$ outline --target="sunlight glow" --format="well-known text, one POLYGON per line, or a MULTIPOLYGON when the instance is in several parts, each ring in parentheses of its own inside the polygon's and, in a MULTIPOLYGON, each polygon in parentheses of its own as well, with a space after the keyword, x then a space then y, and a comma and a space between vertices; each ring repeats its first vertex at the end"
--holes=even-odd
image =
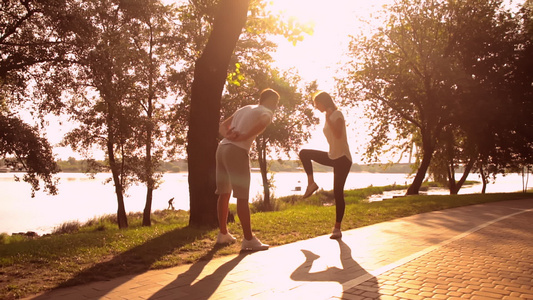
POLYGON ((303 24, 314 24, 314 31, 311 36, 305 35, 304 40, 294 45, 285 41, 283 37, 278 37, 275 41, 279 44, 278 50, 274 57, 277 66, 283 69, 294 68, 305 81, 317 80, 321 89, 332 90, 334 86, 334 77, 336 72, 342 64, 348 45, 350 35, 358 34, 366 26, 360 19, 370 20, 371 15, 378 10, 385 4, 391 2, 390 0, 367 1, 359 0, 338 0, 334 1, 312 0, 272 0, 270 9, 274 14, 278 13, 288 19, 293 18, 303 24))

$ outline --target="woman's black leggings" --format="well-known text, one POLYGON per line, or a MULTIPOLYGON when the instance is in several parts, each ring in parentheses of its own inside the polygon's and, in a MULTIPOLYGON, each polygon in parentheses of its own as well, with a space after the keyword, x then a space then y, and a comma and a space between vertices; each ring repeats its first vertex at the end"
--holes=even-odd
POLYGON ((351 168, 352 162, 345 156, 333 160, 329 158, 328 153, 323 151, 305 149, 300 151, 299 156, 305 171, 308 176, 313 174, 312 160, 320 164, 333 167, 334 179, 334 194, 336 209, 336 221, 341 223, 343 218, 345 209, 344 192, 344 185, 351 168))

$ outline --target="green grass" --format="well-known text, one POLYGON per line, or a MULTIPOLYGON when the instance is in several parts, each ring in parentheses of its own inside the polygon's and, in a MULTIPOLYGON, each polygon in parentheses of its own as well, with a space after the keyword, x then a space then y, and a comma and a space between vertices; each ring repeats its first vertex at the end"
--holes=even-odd
MULTIPOLYGON (((239 252, 239 243, 226 247, 214 248, 214 241, 217 233, 216 229, 197 228, 187 227, 188 213, 183 211, 162 211, 154 214, 152 227, 141 227, 142 216, 138 214, 128 216, 130 227, 124 231, 118 229, 113 216, 106 216, 92 220, 85 225, 77 224, 66 224, 57 229, 55 234, 34 239, 18 236, 0 235, 0 299, 8 299, 21 297, 57 287, 69 286, 99 280, 105 280, 124 275, 140 273, 150 269, 166 268, 239 252)), ((253 231, 261 240, 274 246, 288 243, 329 233, 333 225, 336 207, 331 206, 331 192, 321 191, 304 201, 296 197, 285 197, 276 200, 279 211, 253 213, 252 218, 253 231)), ((474 204, 517 199, 533 198, 533 194, 527 193, 445 196, 411 196, 370 203, 363 200, 369 195, 391 187, 374 187, 346 192, 347 205, 343 226, 344 230, 355 228, 424 212, 474 204)), ((243 239, 238 221, 229 225, 229 230, 239 239, 243 239)))

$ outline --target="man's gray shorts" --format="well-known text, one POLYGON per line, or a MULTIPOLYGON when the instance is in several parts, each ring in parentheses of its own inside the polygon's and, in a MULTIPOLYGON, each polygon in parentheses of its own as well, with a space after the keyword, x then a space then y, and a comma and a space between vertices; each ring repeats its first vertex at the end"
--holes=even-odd
POLYGON ((216 153, 216 175, 217 195, 229 193, 233 190, 233 197, 240 199, 249 199, 250 175, 250 167, 249 156, 246 150, 233 144, 219 144, 216 153))

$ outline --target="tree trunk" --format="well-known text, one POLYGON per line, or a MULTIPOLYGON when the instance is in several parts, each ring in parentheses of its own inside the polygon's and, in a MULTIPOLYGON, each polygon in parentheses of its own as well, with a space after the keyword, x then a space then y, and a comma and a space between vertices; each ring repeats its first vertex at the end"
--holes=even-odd
POLYGON ((450 194, 453 194, 453 191, 455 191, 457 187, 457 183, 455 180, 455 169, 453 161, 453 157, 447 169, 448 183, 450 194))
POLYGON ((485 176, 484 170, 482 165, 480 165, 480 172, 482 180, 482 189, 481 193, 484 194, 486 193, 487 181, 486 174, 485 176))
POLYGON ((148 186, 147 191, 145 207, 143 213, 143 220, 142 225, 145 226, 151 226, 151 210, 153 198, 153 189, 149 187, 148 186))
POLYGON ((107 150, 108 157, 111 170, 116 193, 118 206, 117 209, 117 221, 119 229, 127 228, 128 226, 127 216, 125 211, 123 182, 121 181, 123 175, 118 165, 117 165, 114 148, 115 142, 115 134, 113 131, 114 126, 113 124, 116 118, 115 113, 113 106, 109 100, 106 100, 107 104, 108 112, 106 118, 107 125, 108 129, 107 150))
POLYGON ((264 200, 263 198, 264 203, 264 207, 265 211, 271 211, 272 209, 271 201, 270 196, 270 183, 268 179, 266 167, 265 168, 261 168, 261 175, 263 184, 264 196, 264 200))
POLYGON ((153 175, 153 168, 151 152, 151 148, 152 140, 151 138, 152 134, 152 129, 150 124, 147 131, 146 152, 146 161, 145 172, 147 172, 147 183, 146 181, 147 190, 145 206, 143 213, 143 217, 142 226, 151 226, 151 211, 153 199, 154 182, 153 175))
POLYGON ((150 99, 149 105, 148 114, 149 115, 148 122, 146 146, 145 170, 147 178, 146 187, 147 185, 147 190, 145 206, 143 213, 143 217, 142 226, 151 226, 151 210, 152 206, 154 185, 155 185, 153 176, 154 170, 152 159, 151 151, 152 147, 152 138, 153 126, 151 121, 152 109, 152 104, 150 99))
POLYGON ((466 180, 474 164, 474 159, 472 159, 466 164, 464 172, 461 178, 458 182, 454 184, 454 188, 452 189, 450 189, 450 195, 457 195, 462 186, 466 180))
POLYGON ((262 179, 264 194, 263 200, 264 204, 264 209, 267 211, 271 211, 272 207, 270 199, 270 182, 268 179, 268 172, 266 154, 266 144, 262 138, 257 138, 256 141, 258 156, 258 160, 262 179))
POLYGON ((429 142, 423 142, 423 151, 424 151, 422 160, 414 179, 412 183, 407 190, 406 195, 418 195, 419 191, 424 179, 430 164, 433 153, 433 147, 429 146, 429 142))
POLYGON ((115 194, 116 192, 118 206, 117 211, 117 221, 119 229, 127 228, 128 226, 127 216, 125 210, 124 197, 124 193, 121 178, 120 180, 121 175, 115 160, 114 150, 113 146, 112 137, 111 137, 107 144, 110 166, 112 173, 113 180, 115 188, 115 194))
POLYGON ((146 148, 145 169, 147 180, 146 184, 147 188, 146 200, 145 207, 143 213, 143 217, 142 226, 151 226, 151 210, 153 198, 154 182, 153 176, 154 171, 151 152, 152 144, 152 134, 151 115, 151 111, 152 103, 149 103, 149 114, 150 116, 148 122, 149 122, 147 132, 146 148))
POLYGON ((215 176, 215 155, 217 146, 218 126, 220 119, 220 102, 227 75, 229 62, 246 21, 248 8, 249 0, 221 0, 218 5, 212 31, 202 54, 196 62, 193 82, 192 84, 187 153, 188 151, 188 161, 190 204, 190 216, 189 225, 196 226, 206 226, 213 227, 217 226, 217 198, 215 194, 216 187, 215 176))
POLYGON ((522 179, 523 193, 527 193, 528 188, 529 176, 530 167, 526 165, 527 166, 522 166, 522 179))
POLYGON ((154 98, 153 81, 154 75, 153 56, 152 42, 153 44, 152 32, 150 35, 150 47, 149 56, 150 62, 147 106, 146 110, 147 114, 147 123, 145 147, 145 169, 147 181, 146 182, 147 190, 145 206, 143 213, 143 217, 142 226, 151 226, 151 211, 153 199, 154 181, 154 164, 152 160, 153 126, 154 128, 153 117, 153 104, 154 98))

